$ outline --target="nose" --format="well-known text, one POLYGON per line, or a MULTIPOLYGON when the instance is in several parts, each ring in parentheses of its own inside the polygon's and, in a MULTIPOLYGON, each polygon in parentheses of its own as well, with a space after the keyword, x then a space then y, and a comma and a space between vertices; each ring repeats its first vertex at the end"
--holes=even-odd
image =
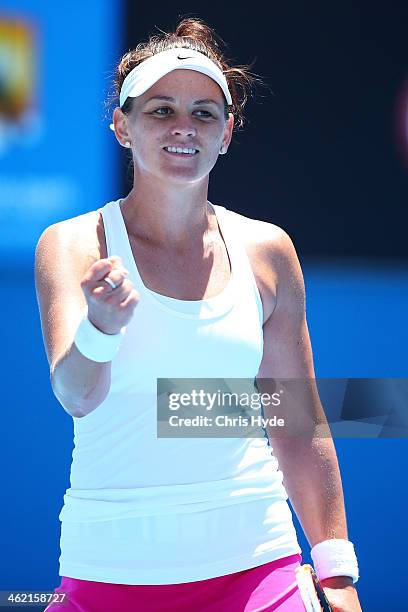
POLYGON ((177 123, 172 129, 172 133, 174 136, 185 137, 195 137, 197 132, 196 133, 196 128, 192 126, 188 120, 184 120, 184 121, 180 119, 177 123))

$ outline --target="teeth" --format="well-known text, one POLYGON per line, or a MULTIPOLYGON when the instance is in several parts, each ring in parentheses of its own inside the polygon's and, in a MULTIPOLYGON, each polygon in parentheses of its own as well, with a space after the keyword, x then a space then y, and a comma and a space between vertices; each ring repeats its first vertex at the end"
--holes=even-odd
POLYGON ((177 153, 183 153, 194 154, 198 151, 195 149, 191 148, 171 147, 165 147, 166 150, 170 152, 177 153))

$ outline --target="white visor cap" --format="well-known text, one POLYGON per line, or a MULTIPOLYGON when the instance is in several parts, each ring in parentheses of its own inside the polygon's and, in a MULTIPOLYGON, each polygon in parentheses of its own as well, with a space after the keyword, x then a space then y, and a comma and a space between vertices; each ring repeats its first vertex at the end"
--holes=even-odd
POLYGON ((194 70, 202 73, 213 79, 222 89, 228 105, 232 105, 232 99, 225 76, 215 63, 203 54, 197 51, 181 47, 175 47, 158 53, 142 62, 133 69, 125 78, 120 91, 120 107, 122 107, 128 97, 138 97, 144 93, 156 82, 161 78, 170 72, 177 69, 185 69, 194 70))

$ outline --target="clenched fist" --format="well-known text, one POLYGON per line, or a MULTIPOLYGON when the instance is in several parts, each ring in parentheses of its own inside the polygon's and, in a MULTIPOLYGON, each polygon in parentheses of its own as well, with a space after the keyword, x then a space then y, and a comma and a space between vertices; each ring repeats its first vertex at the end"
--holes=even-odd
POLYGON ((123 326, 127 325, 132 318, 134 310, 140 299, 139 293, 134 289, 131 281, 126 278, 128 271, 123 267, 121 258, 116 255, 97 261, 89 268, 81 282, 81 286, 88 304, 88 318, 94 326, 104 333, 109 334, 117 334, 123 326), (105 279, 109 279, 116 286, 115 290, 105 279))

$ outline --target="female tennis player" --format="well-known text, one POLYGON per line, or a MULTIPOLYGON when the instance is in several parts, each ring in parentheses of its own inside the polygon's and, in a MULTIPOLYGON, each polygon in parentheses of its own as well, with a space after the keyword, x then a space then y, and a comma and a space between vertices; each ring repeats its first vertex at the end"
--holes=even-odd
MULTIPOLYGON (((212 612, 304 611, 306 607, 294 574, 303 561, 288 502, 289 497, 310 543, 315 570, 334 611, 352 612, 361 610, 354 585, 359 575, 353 544, 348 538, 341 480, 332 438, 313 435, 277 435, 271 424, 261 436, 161 436, 157 435, 157 379, 256 379, 260 388, 268 391, 268 379, 314 379, 313 359, 305 315, 305 292, 301 268, 291 239, 282 228, 234 213, 228 206, 208 202, 209 175, 220 154, 227 154, 235 127, 242 125, 242 110, 254 77, 247 67, 230 66, 221 51, 221 38, 201 19, 182 19, 174 32, 151 37, 123 57, 116 72, 119 103, 112 116, 116 140, 131 151, 134 173, 131 193, 96 210, 52 225, 43 232, 36 249, 36 285, 53 392, 74 423, 74 445, 70 482, 61 512, 60 584, 54 591, 66 600, 50 604, 47 609, 75 611, 212 612)), ((302 403, 282 403, 282 416, 322 424, 324 414, 315 393, 304 393, 302 403)))

